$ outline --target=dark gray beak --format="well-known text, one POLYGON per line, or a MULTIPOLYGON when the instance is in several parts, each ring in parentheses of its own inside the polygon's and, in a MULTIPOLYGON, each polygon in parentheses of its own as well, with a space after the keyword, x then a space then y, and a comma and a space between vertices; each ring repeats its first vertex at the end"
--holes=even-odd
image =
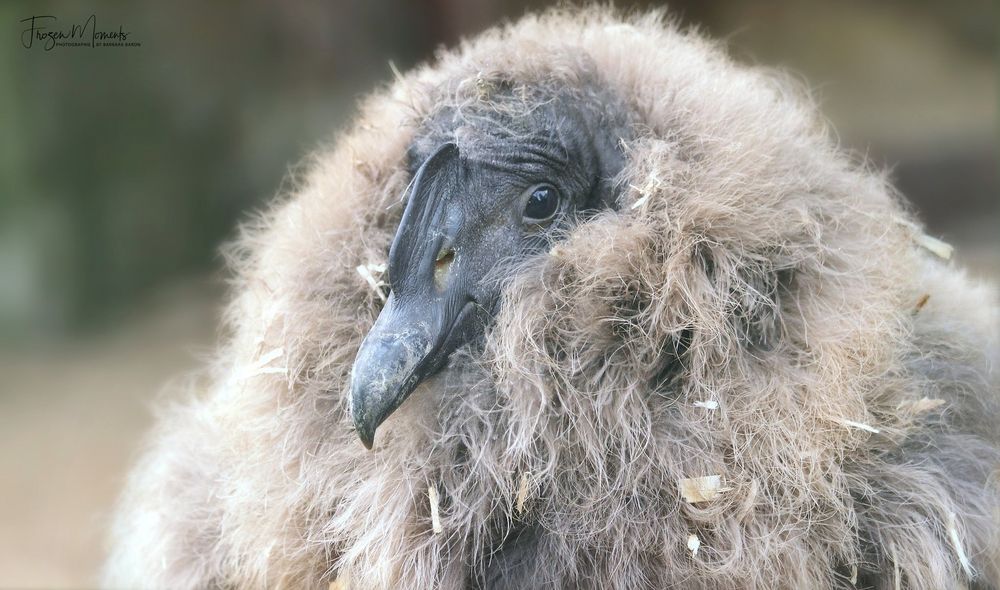
POLYGON ((362 344, 355 360, 351 377, 351 412, 357 434, 368 449, 372 449, 376 428, 398 408, 420 383, 438 371, 457 347, 473 338, 485 321, 470 289, 469 273, 460 272, 463 257, 450 246, 462 219, 448 215, 447 196, 462 188, 457 150, 453 144, 445 144, 423 164, 414 181, 411 195, 390 250, 389 273, 392 289, 385 306, 362 344))
POLYGON ((388 301, 371 330, 364 340, 354 363, 351 379, 351 411, 357 434, 366 448, 372 449, 376 428, 398 408, 420 383, 440 369, 449 355, 463 340, 454 327, 469 323, 468 318, 474 306, 471 301, 461 307, 457 316, 447 318, 426 306, 400 305, 391 293, 388 301))

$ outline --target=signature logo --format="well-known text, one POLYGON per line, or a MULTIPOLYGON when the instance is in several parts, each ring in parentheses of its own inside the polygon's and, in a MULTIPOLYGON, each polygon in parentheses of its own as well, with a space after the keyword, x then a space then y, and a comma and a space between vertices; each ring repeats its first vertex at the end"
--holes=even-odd
POLYGON ((98 27, 97 16, 93 14, 81 23, 74 23, 68 27, 60 26, 57 17, 50 15, 36 15, 19 21, 26 25, 21 34, 21 45, 28 50, 38 45, 48 52, 57 47, 138 47, 142 44, 135 39, 132 32, 126 30, 120 24, 117 30, 103 30, 98 27))

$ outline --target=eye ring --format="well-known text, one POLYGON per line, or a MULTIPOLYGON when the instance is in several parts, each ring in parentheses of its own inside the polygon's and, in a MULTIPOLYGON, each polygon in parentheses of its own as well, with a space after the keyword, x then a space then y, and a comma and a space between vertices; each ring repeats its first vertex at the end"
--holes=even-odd
POLYGON ((559 192, 553 185, 545 183, 532 186, 525 191, 524 204, 522 218, 525 223, 537 225, 546 223, 552 219, 559 210, 561 202, 561 196, 559 192))

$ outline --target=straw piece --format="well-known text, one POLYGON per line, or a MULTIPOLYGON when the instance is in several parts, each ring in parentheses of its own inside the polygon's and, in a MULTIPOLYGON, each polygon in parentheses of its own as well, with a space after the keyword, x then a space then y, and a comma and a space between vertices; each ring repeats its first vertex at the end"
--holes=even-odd
POLYGON ((696 534, 690 534, 687 540, 687 547, 691 552, 693 556, 697 556, 698 551, 701 545, 700 540, 696 534))
POLYGON ((924 293, 918 300, 914 306, 912 313, 914 315, 918 314, 924 307, 930 299, 930 294, 924 293))
POLYGON ((433 532, 438 534, 443 532, 443 528, 440 520, 439 509, 439 499, 437 491, 435 487, 432 485, 428 487, 428 494, 431 510, 432 526, 433 532))
POLYGON ((858 574, 858 570, 857 565, 850 565, 850 576, 849 580, 852 586, 856 586, 857 582, 858 574))
POLYGON ((685 501, 692 504, 702 502, 708 502, 718 497, 721 493, 730 489, 723 487, 721 475, 711 475, 709 476, 690 478, 684 478, 678 481, 680 492, 685 501))

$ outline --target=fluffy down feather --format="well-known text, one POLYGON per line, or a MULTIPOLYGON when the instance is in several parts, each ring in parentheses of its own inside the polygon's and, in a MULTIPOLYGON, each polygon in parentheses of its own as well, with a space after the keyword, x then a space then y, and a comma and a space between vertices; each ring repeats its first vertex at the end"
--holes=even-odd
POLYGON ((231 253, 238 279, 228 317, 229 335, 203 390, 165 410, 121 502, 105 582, 112 587, 326 588, 336 578, 354 588, 561 587, 632 588, 842 588, 857 587, 931 589, 998 586, 996 471, 999 463, 996 295, 914 244, 920 228, 882 176, 837 149, 805 92, 775 72, 737 65, 716 45, 653 14, 626 18, 608 9, 550 12, 486 32, 400 79, 365 101, 355 126, 313 159, 303 183, 247 229, 231 253), (534 96, 550 88, 578 92, 580 101, 612 94, 631 123, 618 208, 579 225, 552 251, 525 261, 505 286, 503 306, 483 348, 464 349, 383 425, 375 452, 365 451, 351 430, 346 398, 351 362, 382 301, 355 267, 383 261, 404 204, 407 147, 437 108, 486 109, 500 86, 534 96), (712 500, 690 503, 681 495, 681 479, 720 475, 712 500), (441 533, 433 532, 428 491, 439 495, 441 533))

